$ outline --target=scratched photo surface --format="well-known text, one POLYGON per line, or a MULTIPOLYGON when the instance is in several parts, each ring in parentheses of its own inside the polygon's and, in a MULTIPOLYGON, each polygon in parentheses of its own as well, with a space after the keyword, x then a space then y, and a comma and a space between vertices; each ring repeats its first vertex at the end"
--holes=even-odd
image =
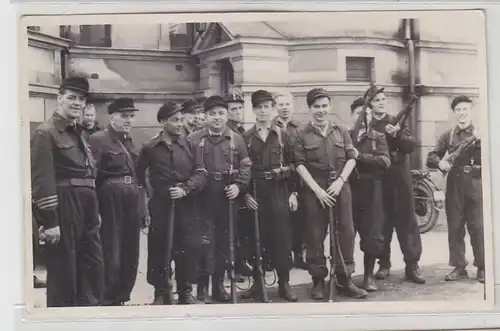
POLYGON ((369 14, 298 15, 288 19, 276 15, 258 19, 204 20, 201 14, 192 22, 149 21, 146 13, 141 23, 115 19, 110 24, 78 25, 44 24, 27 26, 25 69, 29 98, 23 111, 29 124, 31 206, 28 274, 30 285, 26 295, 34 308, 144 306, 267 303, 455 301, 460 302, 484 301, 490 274, 485 232, 489 209, 482 208, 490 194, 485 192, 485 151, 486 109, 482 71, 486 61, 483 52, 484 18, 479 12, 465 11, 426 16, 369 14))

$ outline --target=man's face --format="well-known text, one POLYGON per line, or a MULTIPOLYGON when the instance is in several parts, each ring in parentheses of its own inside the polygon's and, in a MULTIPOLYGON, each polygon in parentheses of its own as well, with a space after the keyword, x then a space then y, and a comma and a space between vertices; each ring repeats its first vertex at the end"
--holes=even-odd
POLYGON ((135 120, 135 112, 133 111, 126 111, 124 112, 117 112, 110 115, 110 122, 114 129, 118 132, 123 132, 127 133, 131 131, 133 124, 135 120))
MULTIPOLYGON (((359 115, 360 115, 363 108, 363 106, 359 106, 355 108, 353 113, 352 114, 352 122, 353 126, 355 124, 357 120, 359 115)), ((368 122, 370 122, 372 114, 372 110, 368 107, 366 109, 367 114, 367 118, 368 122)), ((364 126, 364 119, 362 123, 364 126)))
POLYGON ((185 123, 186 123, 191 126, 195 126, 196 122, 196 114, 194 113, 185 113, 184 115, 184 119, 185 123))
POLYGON ((162 121, 162 123, 164 127, 164 131, 165 131, 171 135, 178 136, 181 134, 183 126, 185 119, 184 114, 180 112, 178 112, 171 116, 167 119, 162 121))
POLYGON ((243 104, 239 102, 229 102, 228 105, 228 120, 231 120, 235 122, 239 123, 243 121, 243 104))
POLYGON ((205 127, 207 120, 206 114, 201 112, 200 112, 197 117, 197 124, 198 128, 201 128, 205 127))
POLYGON ((96 113, 95 108, 96 107, 88 105, 90 106, 85 107, 83 111, 83 124, 88 125, 92 125, 95 121, 96 117, 96 113))
POLYGON ((454 109, 454 113, 457 120, 459 124, 467 124, 471 122, 472 116, 472 104, 467 102, 461 102, 456 105, 454 109))
POLYGON ((279 96, 276 100, 276 104, 278 115, 281 118, 285 119, 289 119, 294 111, 293 106, 293 100, 288 96, 279 96))
POLYGON ((86 103, 86 99, 87 99, 85 94, 81 92, 67 89, 65 89, 59 94, 58 99, 58 104, 60 108, 62 116, 70 120, 74 120, 79 118, 86 103))
POLYGON ((311 113, 313 117, 314 120, 319 123, 325 122, 327 120, 327 116, 330 110, 330 99, 327 97, 320 97, 322 98, 317 98, 310 107, 311 113))
POLYGON ((373 99, 371 103, 373 111, 376 114, 381 114, 385 113, 386 98, 385 93, 378 93, 373 99))
POLYGON ((209 128, 216 131, 220 131, 224 129, 226 125, 228 118, 228 111, 226 108, 218 106, 211 109, 207 111, 207 124, 209 128))
POLYGON ((275 110, 275 106, 273 102, 274 101, 262 101, 257 105, 253 107, 253 110, 256 116, 256 121, 261 122, 267 122, 271 121, 274 116, 275 110))

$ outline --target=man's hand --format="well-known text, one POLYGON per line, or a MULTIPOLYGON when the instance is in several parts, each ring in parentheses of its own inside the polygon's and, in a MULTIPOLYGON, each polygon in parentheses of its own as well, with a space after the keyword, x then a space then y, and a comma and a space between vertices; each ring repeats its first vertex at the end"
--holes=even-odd
POLYGON ((297 194, 293 193, 290 196, 288 201, 290 210, 293 212, 297 211, 298 207, 298 203, 297 194))
POLYGON ((49 244, 57 244, 60 240, 60 227, 58 226, 52 228, 46 229, 43 231, 44 237, 44 241, 49 244))
POLYGON ((321 204, 323 208, 328 207, 334 207, 336 202, 336 198, 328 194, 326 190, 321 189, 321 188, 316 191, 315 192, 316 197, 317 197, 321 204))
POLYGON ((451 168, 451 164, 446 160, 441 160, 438 165, 440 169, 444 172, 448 172, 451 168))
POLYGON ((338 196, 344 184, 345 183, 343 179, 339 177, 331 183, 332 184, 328 187, 327 192, 330 195, 334 197, 338 196))
POLYGON ((231 184, 225 188, 226 196, 228 199, 232 200, 236 198, 239 194, 239 187, 235 184, 231 184))
POLYGON ((258 204, 254 197, 253 196, 249 194, 245 194, 245 201, 248 208, 254 211, 257 211, 258 209, 258 204))
POLYGON ((386 124, 385 130, 390 136, 395 137, 397 133, 398 133, 401 128, 399 124, 398 124, 395 126, 388 124, 387 126, 386 124))
POLYGON ((178 187, 172 187, 169 189, 170 193, 171 199, 178 199, 182 198, 187 195, 186 194, 184 190, 182 188, 178 187))

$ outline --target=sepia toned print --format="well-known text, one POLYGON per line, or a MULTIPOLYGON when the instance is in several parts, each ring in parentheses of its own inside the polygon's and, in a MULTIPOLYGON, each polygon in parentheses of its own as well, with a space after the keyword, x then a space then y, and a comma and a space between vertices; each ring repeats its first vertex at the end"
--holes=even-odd
POLYGON ((28 52, 34 60, 27 70, 30 141, 32 232, 33 283, 28 292, 34 308, 150 306, 267 303, 353 302, 485 302, 491 275, 486 229, 490 227, 487 156, 483 69, 484 18, 477 13, 462 11, 437 15, 351 14, 349 19, 333 19, 307 14, 278 18, 213 20, 171 23, 119 22, 97 25, 40 24, 27 26, 28 52))

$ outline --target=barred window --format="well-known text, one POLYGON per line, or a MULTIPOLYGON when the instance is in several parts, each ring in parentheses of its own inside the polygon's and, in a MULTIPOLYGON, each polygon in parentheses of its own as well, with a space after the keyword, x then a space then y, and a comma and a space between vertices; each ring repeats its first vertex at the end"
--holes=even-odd
POLYGON ((374 68, 374 57, 346 57, 346 77, 347 81, 358 82, 368 82, 372 81, 374 68))

